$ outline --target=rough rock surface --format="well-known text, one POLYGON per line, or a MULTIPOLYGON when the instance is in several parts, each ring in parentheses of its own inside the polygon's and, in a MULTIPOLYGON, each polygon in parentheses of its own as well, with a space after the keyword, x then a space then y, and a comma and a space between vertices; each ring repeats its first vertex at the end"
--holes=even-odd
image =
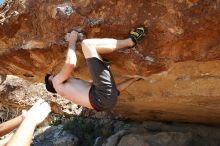
MULTIPOLYGON (((35 132, 35 136, 33 146, 50 146, 55 145, 51 143, 59 142, 60 146, 66 146, 65 142, 73 145, 78 143, 78 145, 83 146, 93 145, 94 146, 220 146, 220 129, 216 127, 203 126, 201 125, 173 123, 150 122, 151 121, 141 123, 123 122, 118 120, 111 123, 115 126, 112 126, 110 136, 100 135, 96 138, 91 140, 93 141, 90 144, 82 143, 82 141, 86 141, 86 139, 82 139, 77 136, 72 135, 70 129, 67 131, 62 131, 63 125, 55 126, 48 127, 39 129, 35 132), (65 141, 64 139, 69 139, 65 141)), ((97 120, 93 122, 100 125, 101 120, 97 120)), ((95 133, 97 129, 93 131, 91 136, 95 133)), ((106 129, 104 126, 102 129, 106 129)), ((89 131, 84 131, 85 133, 89 131)), ((87 119, 83 119, 86 121, 87 119)))
POLYGON ((34 137, 35 137, 33 141, 32 146, 77 146, 79 145, 77 137, 68 132, 63 132, 62 130, 63 126, 61 125, 57 125, 59 126, 49 126, 37 129, 37 130, 34 135, 34 137))
MULTIPOLYGON (((42 82, 45 73, 56 73, 61 67, 64 61, 67 44, 64 40, 65 34, 74 28, 83 31, 88 38, 95 37, 112 37, 120 39, 125 38, 130 30, 135 26, 144 25, 149 28, 149 33, 137 48, 121 50, 105 57, 112 60, 112 69, 115 77, 122 77, 128 75, 138 75, 144 79, 136 83, 125 91, 126 92, 120 96, 118 104, 115 110, 127 117, 142 120, 150 119, 154 120, 195 122, 220 124, 220 92, 219 88, 220 70, 220 4, 219 0, 206 1, 202 0, 135 0, 111 0, 107 1, 95 0, 56 0, 52 1, 40 0, 8 0, 0 9, 0 75, 13 74, 32 81, 42 82)), ((83 58, 79 44, 77 53, 79 60, 74 75, 85 79, 89 79, 85 61, 83 58)))
POLYGON ((186 124, 168 124, 153 122, 145 122, 139 125, 135 125, 129 124, 127 125, 115 134, 108 138, 107 141, 101 146, 157 146, 199 146, 216 145, 216 146, 220 144, 219 136, 220 132, 219 129, 217 129, 210 127, 194 125, 186 124))

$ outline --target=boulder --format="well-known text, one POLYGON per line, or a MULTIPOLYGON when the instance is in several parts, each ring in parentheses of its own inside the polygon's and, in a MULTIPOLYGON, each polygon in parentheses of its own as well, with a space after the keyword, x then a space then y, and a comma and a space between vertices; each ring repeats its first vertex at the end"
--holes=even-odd
POLYGON ((78 137, 77 137, 73 135, 69 132, 65 132, 61 129, 63 129, 63 125, 59 125, 55 126, 52 126, 42 127, 36 130, 34 134, 34 138, 33 141, 32 146, 66 146, 78 146, 79 144, 78 140, 79 141, 78 137))
POLYGON ((103 146, 158 146, 198 146, 215 145, 219 145, 220 143, 219 139, 220 129, 216 127, 210 127, 199 125, 188 124, 178 123, 171 123, 167 124, 167 123, 152 122, 148 121, 149 122, 145 122, 141 125, 141 123, 132 125, 133 124, 127 124, 123 127, 117 132, 108 138, 102 145, 103 146))
MULTIPOLYGON (((140 120, 147 120, 178 121, 220 124, 220 92, 219 88, 220 70, 220 2, 217 0, 212 1, 194 0, 169 0, 152 1, 140 0, 136 1, 128 0, 111 0, 107 1, 95 0, 82 0, 78 1, 66 0, 41 1, 31 0, 7 0, 0 8, 0 75, 10 74, 18 76, 34 82, 43 82, 44 75, 47 73, 57 73, 61 68, 64 62, 67 48, 67 43, 64 38, 67 33, 74 29, 81 31, 88 38, 94 38, 111 37, 119 39, 126 38, 130 30, 135 27, 142 25, 148 27, 149 33, 144 38, 142 42, 136 48, 120 50, 104 57, 112 61, 112 70, 117 82, 119 77, 127 77, 138 76, 143 79, 130 86, 119 98, 115 111, 129 118, 140 120)), ((74 71, 74 76, 79 77, 86 80, 90 79, 84 58, 82 54, 81 47, 79 41, 77 48, 78 64, 74 71)))

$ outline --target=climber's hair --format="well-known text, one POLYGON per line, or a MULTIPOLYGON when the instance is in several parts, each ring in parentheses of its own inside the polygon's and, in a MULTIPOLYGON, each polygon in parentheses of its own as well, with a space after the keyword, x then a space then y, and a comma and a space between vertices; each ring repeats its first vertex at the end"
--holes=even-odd
POLYGON ((45 79, 45 84, 47 91, 51 92, 52 93, 57 93, 53 86, 53 84, 51 80, 49 80, 49 76, 50 78, 51 74, 46 74, 45 79))

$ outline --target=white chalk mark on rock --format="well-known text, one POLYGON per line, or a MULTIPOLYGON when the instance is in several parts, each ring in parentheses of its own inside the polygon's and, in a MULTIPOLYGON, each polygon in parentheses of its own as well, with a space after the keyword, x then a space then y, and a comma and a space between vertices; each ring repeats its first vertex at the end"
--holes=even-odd
POLYGON ((65 15, 70 16, 74 11, 75 13, 75 11, 71 5, 63 4, 59 6, 58 5, 57 10, 61 12, 65 15))

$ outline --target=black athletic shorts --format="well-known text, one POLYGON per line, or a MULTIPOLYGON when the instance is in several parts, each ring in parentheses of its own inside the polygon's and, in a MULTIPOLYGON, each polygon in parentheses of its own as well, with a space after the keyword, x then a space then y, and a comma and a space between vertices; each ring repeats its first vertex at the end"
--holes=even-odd
POLYGON ((111 67, 110 66, 109 62, 105 61, 101 61, 101 60, 95 57, 90 58, 86 59, 91 76, 93 80, 93 83, 91 87, 89 92, 89 96, 90 102, 94 109, 98 111, 108 111, 114 109, 112 108, 116 105, 118 94, 119 96, 119 92, 117 89, 116 85, 109 67, 111 67))

